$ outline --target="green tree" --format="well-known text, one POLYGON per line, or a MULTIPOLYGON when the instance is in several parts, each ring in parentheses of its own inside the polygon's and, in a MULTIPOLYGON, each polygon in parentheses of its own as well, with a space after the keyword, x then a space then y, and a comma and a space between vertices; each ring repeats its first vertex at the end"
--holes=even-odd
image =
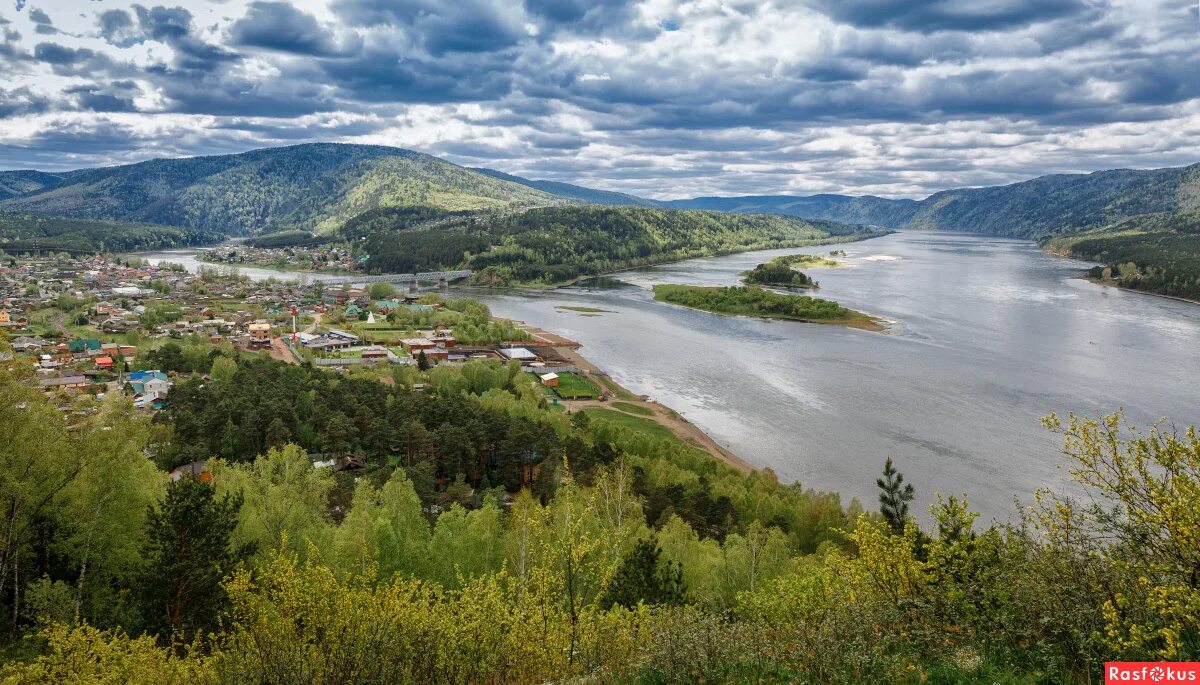
POLYGON ((418 369, 421 371, 428 371, 431 367, 430 363, 427 358, 424 350, 420 350, 417 357, 418 369))
POLYGON ((169 484, 163 504, 150 510, 146 524, 147 541, 143 554, 148 564, 139 583, 145 624, 148 629, 162 636, 171 636, 185 641, 212 627, 227 602, 222 583, 226 576, 254 550, 251 546, 235 547, 232 541, 242 503, 241 495, 228 495, 218 498, 213 486, 197 477, 185 477, 169 484))
POLYGON ((237 370, 237 365, 235 361, 225 356, 217 356, 212 363, 209 374, 212 379, 217 382, 227 383, 231 382, 237 370))
POLYGON ((369 297, 373 300, 383 300, 392 299, 398 296, 398 291, 392 284, 385 282, 377 282, 369 285, 368 290, 369 297))
POLYGON ((655 540, 647 538, 638 541, 633 548, 623 559, 605 593, 602 603, 605 608, 617 605, 633 608, 640 602, 649 605, 677 605, 683 603, 685 595, 682 566, 677 562, 661 559, 662 551, 655 540))
POLYGON ((909 503, 914 499, 915 493, 913 485, 904 483, 904 475, 896 470, 890 456, 886 459, 882 477, 877 479, 876 483, 881 491, 879 496, 880 508, 881 513, 894 532, 903 532, 905 522, 908 517, 909 503))

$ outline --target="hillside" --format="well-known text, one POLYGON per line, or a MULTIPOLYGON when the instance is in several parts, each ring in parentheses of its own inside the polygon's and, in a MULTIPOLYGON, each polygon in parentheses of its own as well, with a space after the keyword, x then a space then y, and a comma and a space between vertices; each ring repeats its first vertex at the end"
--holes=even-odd
POLYGON ((199 229, 134 223, 47 217, 25 214, 0 213, 0 250, 12 254, 35 250, 70 250, 103 252, 108 251, 124 252, 213 243, 221 239, 220 235, 199 229))
MULTIPOLYGON (((468 210, 553 204, 564 200, 518 184, 492 178, 422 153, 390 147, 330 144, 307 144, 231 155, 177 159, 158 159, 136 164, 70 172, 57 184, 0 202, 0 210, 76 218, 144 222, 197 228, 232 234, 260 232, 267 229, 298 228, 321 231, 336 229, 347 219, 378 207, 422 204, 448 210, 468 210)), ((9 174, 14 184, 22 177, 9 174)))
POLYGON ((1051 175, 1002 186, 954 189, 939 192, 919 201, 868 196, 856 197, 842 195, 705 197, 665 202, 670 207, 746 213, 775 213, 897 228, 962 231, 1005 236, 1039 238, 1053 234, 1072 233, 1109 224, 1122 218, 1156 212, 1200 209, 1200 164, 1185 167, 1148 170, 1108 170, 1089 174, 1051 175))
POLYGON ((917 201, 905 199, 896 200, 871 196, 850 196, 830 194, 807 196, 761 196, 703 197, 663 202, 665 206, 674 208, 744 213, 768 213, 894 228, 902 226, 910 220, 919 205, 917 201))
POLYGON ((0 171, 0 201, 20 195, 31 193, 55 186, 61 183, 64 178, 60 175, 32 170, 17 170, 13 171, 0 171))
POLYGON ((369 268, 383 272, 405 272, 462 266, 478 269, 477 280, 492 285, 519 283, 556 284, 578 278, 642 265, 749 250, 791 247, 862 239, 880 234, 856 226, 772 215, 736 215, 721 213, 622 207, 564 206, 534 209, 523 212, 442 219, 434 226, 411 228, 402 221, 392 230, 378 224, 366 244, 369 268))
POLYGON ((557 196, 589 204, 620 206, 633 206, 652 207, 665 206, 669 204, 618 192, 599 190, 566 183, 542 180, 532 180, 485 168, 473 168, 472 170, 494 178, 515 183, 557 196))
POLYGON ((907 227, 977 232, 998 235, 1039 238, 1048 235, 1102 226, 1126 217, 1150 213, 1200 208, 1200 164, 1185 167, 1150 170, 1112 170, 1083 175, 1052 175, 1004 186, 943 191, 921 201, 914 217, 907 223, 907 227))
POLYGON ((1149 214, 1128 218, 1103 227, 1073 235, 1054 237, 1043 241, 1043 247, 1054 253, 1101 263, 1090 271, 1090 276, 1099 281, 1123 287, 1159 294, 1200 300, 1200 211, 1183 211, 1149 214))

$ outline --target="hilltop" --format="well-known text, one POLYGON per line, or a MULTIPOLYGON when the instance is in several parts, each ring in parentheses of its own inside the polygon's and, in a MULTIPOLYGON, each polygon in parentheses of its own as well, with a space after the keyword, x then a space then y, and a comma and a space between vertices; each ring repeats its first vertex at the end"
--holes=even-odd
POLYGON ((244 234, 284 228, 328 231, 363 212, 386 206, 426 205, 448 210, 472 210, 537 206, 562 202, 561 198, 515 183, 492 178, 426 154, 391 147, 319 143, 257 150, 240 154, 176 159, 158 159, 134 164, 53 174, 26 171, 0 172, 0 187, 23 192, 0 202, 0 210, 83 219, 143 222, 202 229, 231 234, 244 234))

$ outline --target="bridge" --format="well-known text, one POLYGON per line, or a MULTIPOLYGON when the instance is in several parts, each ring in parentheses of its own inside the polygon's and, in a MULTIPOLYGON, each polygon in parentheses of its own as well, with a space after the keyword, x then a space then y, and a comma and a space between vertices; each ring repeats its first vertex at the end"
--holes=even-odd
POLYGON ((470 270, 455 270, 453 271, 443 271, 397 274, 388 274, 355 276, 342 279, 323 279, 325 283, 334 285, 345 284, 366 284, 382 282, 397 283, 408 283, 411 291, 416 291, 420 282, 424 281, 428 282, 433 281, 437 282, 440 287, 445 287, 451 281, 467 278, 474 273, 470 270))

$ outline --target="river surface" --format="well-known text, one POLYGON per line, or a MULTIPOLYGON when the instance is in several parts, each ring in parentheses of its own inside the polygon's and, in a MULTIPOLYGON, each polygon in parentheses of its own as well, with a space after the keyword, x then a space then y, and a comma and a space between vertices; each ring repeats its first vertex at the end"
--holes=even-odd
POLYGON ((1098 415, 1120 409, 1140 428, 1165 416, 1179 427, 1200 423, 1200 306, 1096 285, 1077 277, 1088 264, 1045 255, 1030 241, 942 233, 902 232, 865 242, 800 250, 779 250, 688 261, 627 272, 591 283, 544 293, 499 294, 472 290, 470 296, 488 303, 496 315, 523 320, 582 342, 582 353, 626 387, 672 407, 748 462, 773 469, 783 480, 858 497, 866 508, 875 508, 876 479, 888 454, 918 491, 917 513, 923 512, 935 493, 965 494, 986 519, 1013 520, 1016 497, 1027 503, 1038 487, 1072 491, 1059 453, 1060 439, 1042 428, 1038 418, 1052 411, 1098 415), (775 255, 802 252, 818 254, 844 248, 843 268, 806 270, 821 283, 820 295, 894 322, 887 334, 833 326, 713 315, 653 301, 650 289, 656 283, 736 285, 740 273, 775 255), (565 305, 603 308, 610 313, 591 315, 559 309, 565 305))

